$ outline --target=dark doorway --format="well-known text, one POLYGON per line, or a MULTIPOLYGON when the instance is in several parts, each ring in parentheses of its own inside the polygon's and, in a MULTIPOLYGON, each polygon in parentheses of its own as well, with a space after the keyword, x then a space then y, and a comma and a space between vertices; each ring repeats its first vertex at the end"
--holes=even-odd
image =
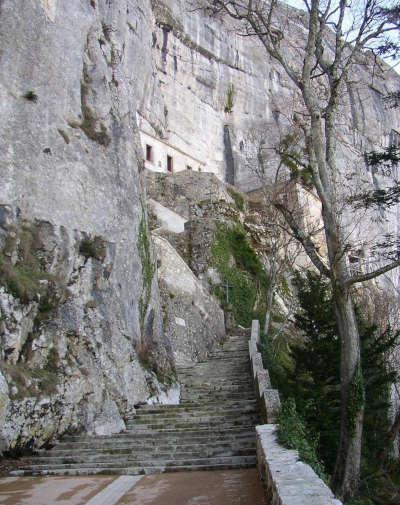
POLYGON ((173 160, 172 156, 168 155, 167 156, 167 171, 170 173, 174 172, 173 171, 173 160))
POLYGON ((152 146, 148 145, 146 145, 146 161, 152 162, 153 160, 153 153, 152 146))

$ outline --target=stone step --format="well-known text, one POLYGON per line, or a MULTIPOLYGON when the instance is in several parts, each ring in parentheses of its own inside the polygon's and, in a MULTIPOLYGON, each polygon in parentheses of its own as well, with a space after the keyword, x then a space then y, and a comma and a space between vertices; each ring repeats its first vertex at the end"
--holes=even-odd
MULTIPOLYGON (((167 429, 159 432, 159 437, 171 436, 175 436, 179 439, 180 437, 185 438, 200 436, 212 436, 227 437, 230 435, 237 435, 243 432, 247 433, 250 432, 255 432, 255 428, 253 424, 248 426, 243 425, 239 427, 225 428, 221 428, 217 426, 202 428, 204 429, 181 430, 167 429)), ((142 437, 157 438, 157 434, 152 433, 124 432, 123 432, 112 435, 107 435, 94 437, 74 436, 67 436, 62 439, 67 442, 80 441, 92 442, 95 440, 102 441, 109 440, 116 441, 119 439, 123 441, 127 439, 132 439, 142 437)))
POLYGON ((160 406, 144 405, 137 408, 137 413, 147 412, 156 413, 170 411, 197 411, 207 409, 214 411, 221 410, 223 411, 232 409, 238 411, 250 405, 255 407, 258 403, 258 399, 251 399, 227 400, 222 404, 219 402, 210 403, 206 405, 200 404, 186 404, 182 403, 175 405, 158 405, 160 406))
POLYGON ((115 435, 91 437, 79 434, 66 436, 51 451, 40 451, 29 466, 13 473, 13 475, 78 475, 109 474, 113 475, 157 473, 168 471, 206 470, 250 467, 256 464, 256 447, 255 426, 259 421, 259 408, 254 389, 248 351, 248 337, 235 336, 227 340, 223 346, 214 350, 204 361, 187 367, 179 367, 177 371, 181 389, 181 403, 177 405, 154 406, 146 405, 137 408, 135 415, 126 421, 126 430, 115 435))
POLYGON ((189 390, 194 392, 201 391, 205 391, 210 393, 215 392, 240 392, 244 398, 250 392, 254 391, 253 385, 249 383, 245 385, 240 385, 227 383, 218 385, 217 384, 213 385, 198 383, 200 384, 186 384, 181 387, 181 391, 189 390))
POLYGON ((185 380, 182 382, 185 384, 189 383, 193 381, 205 381, 213 383, 215 382, 226 383, 239 382, 239 383, 251 381, 251 374, 250 369, 245 372, 241 372, 237 374, 231 374, 229 377, 217 375, 215 373, 203 374, 198 374, 194 373, 180 378, 185 380))
MULTIPOLYGON (((209 402, 213 402, 218 401, 222 402, 224 398, 228 392, 224 391, 200 391, 182 390, 181 393, 181 398, 183 402, 189 402, 193 403, 196 402, 206 404, 209 402)), ((240 392, 234 391, 229 393, 230 398, 235 400, 247 398, 240 392)), ((246 394, 248 399, 255 399, 255 391, 248 391, 246 394)))
POLYGON ((164 444, 151 446, 134 444, 135 445, 127 444, 120 447, 115 445, 106 447, 95 447, 64 449, 55 449, 44 451, 38 451, 37 458, 66 458, 78 454, 85 458, 94 455, 133 454, 169 454, 173 455, 206 452, 216 452, 221 453, 247 451, 255 449, 255 441, 254 436, 234 442, 228 441, 210 445, 205 442, 202 444, 164 444))
POLYGON ((250 412, 240 417, 232 415, 228 416, 188 416, 153 416, 153 418, 138 418, 132 422, 126 423, 126 431, 131 431, 137 428, 141 428, 145 425, 152 426, 158 425, 165 426, 172 426, 176 428, 183 426, 200 424, 198 425, 208 424, 225 423, 231 423, 233 420, 237 424, 253 422, 257 422, 259 419, 259 413, 254 411, 253 413, 250 412))
POLYGON ((242 365, 233 366, 232 363, 228 363, 224 364, 220 363, 217 363, 213 366, 202 367, 196 370, 187 370, 183 372, 182 370, 177 370, 178 377, 191 377, 196 376, 200 377, 209 376, 214 376, 223 379, 243 375, 241 376, 246 377, 250 370, 250 363, 245 363, 242 365))
MULTIPOLYGON (((142 433, 158 431, 163 432, 165 431, 170 432, 171 430, 180 431, 192 430, 196 429, 200 430, 205 429, 214 430, 216 423, 209 420, 203 421, 199 420, 199 421, 194 420, 185 422, 185 421, 170 423, 163 422, 141 423, 127 426, 127 430, 124 432, 129 436, 130 433, 142 433)), ((223 429, 232 428, 238 426, 244 426, 255 425, 259 420, 259 415, 255 416, 249 416, 242 418, 240 417, 236 419, 227 420, 225 419, 218 423, 218 428, 223 429)))
POLYGON ((73 441, 61 442, 54 447, 64 450, 78 450, 94 448, 104 448, 137 447, 141 446, 151 448, 155 446, 163 447, 188 446, 193 446, 201 444, 206 444, 215 445, 228 443, 237 445, 245 442, 249 440, 255 440, 255 429, 241 429, 229 430, 224 434, 215 434, 208 431, 185 434, 180 433, 176 435, 159 433, 156 437, 154 434, 137 434, 130 437, 120 438, 116 439, 111 437, 107 438, 82 438, 73 441))
POLYGON ((208 364, 214 360, 220 358, 218 357, 224 356, 240 360, 244 360, 249 359, 248 350, 248 344, 244 345, 245 346, 232 347, 224 349, 220 349, 212 352, 206 357, 195 363, 189 365, 183 366, 178 366, 178 368, 191 368, 196 367, 202 364, 208 364))
POLYGON ((212 377, 204 375, 203 376, 195 375, 185 378, 184 386, 189 386, 199 384, 201 384, 209 386, 214 387, 218 385, 234 385, 241 386, 252 385, 252 381, 250 376, 246 374, 246 376, 231 377, 228 379, 222 379, 218 377, 212 377))
POLYGON ((248 456, 238 456, 218 457, 187 459, 161 459, 157 460, 145 459, 140 461, 127 458, 122 458, 118 461, 96 462, 89 462, 58 464, 50 464, 48 465, 40 463, 36 464, 34 463, 21 469, 26 470, 38 470, 40 471, 50 469, 56 470, 65 469, 71 469, 77 466, 80 468, 89 468, 93 467, 110 469, 115 468, 123 468, 127 466, 152 467, 156 467, 161 466, 165 467, 174 466, 183 466, 200 465, 204 466, 209 465, 215 465, 248 464, 255 463, 255 454, 248 456))
POLYGON ((200 373, 206 371, 213 372, 222 376, 222 372, 233 373, 245 370, 250 367, 250 362, 249 358, 243 359, 245 358, 240 359, 226 356, 225 358, 221 357, 217 359, 207 362, 198 363, 195 367, 181 368, 177 368, 177 372, 182 375, 189 374, 194 372, 198 372, 200 373))
POLYGON ((185 451, 180 450, 170 451, 159 451, 151 452, 142 450, 141 452, 129 451, 123 451, 102 453, 96 452, 82 454, 78 452, 61 455, 54 455, 48 454, 36 457, 33 466, 38 464, 51 465, 60 465, 69 464, 101 462, 105 464, 109 462, 139 462, 156 459, 159 460, 185 460, 189 459, 193 460, 200 459, 219 457, 227 458, 241 456, 253 456, 255 451, 255 443, 245 448, 233 449, 226 448, 220 449, 211 449, 207 446, 201 447, 197 450, 185 451))
POLYGON ((97 475, 143 475, 156 474, 165 472, 200 471, 205 471, 222 470, 240 468, 251 468, 256 466, 256 458, 254 455, 254 461, 246 463, 240 462, 235 463, 231 462, 227 464, 214 464, 196 465, 192 464, 185 466, 170 466, 166 467, 161 465, 157 467, 135 467, 113 468, 98 468, 94 466, 91 468, 72 468, 54 469, 48 468, 44 470, 31 469, 15 470, 9 473, 13 476, 42 476, 46 475, 61 476, 74 476, 97 475))
POLYGON ((221 408, 219 410, 215 410, 207 405, 203 407, 199 407, 198 409, 190 408, 193 404, 188 405, 188 409, 159 411, 153 413, 151 410, 139 411, 135 417, 128 418, 125 422, 129 424, 139 419, 146 419, 150 421, 155 419, 158 420, 162 418, 169 418, 178 420, 187 418, 194 419, 199 419, 205 417, 215 418, 226 417, 226 418, 235 417, 251 414, 259 411, 257 403, 255 401, 253 404, 249 404, 241 407, 235 408, 231 405, 227 406, 225 410, 221 408))
POLYGON ((232 410, 232 409, 224 411, 222 410, 215 412, 211 410, 201 411, 177 411, 168 411, 156 413, 138 413, 136 417, 126 422, 126 426, 135 425, 139 423, 150 422, 159 422, 160 420, 171 421, 171 422, 184 420, 199 420, 203 421, 207 419, 211 421, 217 421, 221 419, 237 418, 238 415, 242 416, 252 414, 258 414, 258 408, 254 405, 241 410, 232 410))

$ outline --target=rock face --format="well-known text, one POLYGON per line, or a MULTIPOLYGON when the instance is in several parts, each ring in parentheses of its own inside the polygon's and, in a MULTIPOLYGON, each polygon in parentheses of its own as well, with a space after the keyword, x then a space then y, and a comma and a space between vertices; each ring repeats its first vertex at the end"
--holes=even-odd
MULTIPOLYGON (((196 341, 200 326, 184 329, 185 313, 198 322, 199 312, 195 313, 180 296, 169 302, 166 333, 162 329, 163 316, 156 276, 156 264, 147 223, 139 131, 145 131, 218 170, 221 176, 247 190, 257 185, 250 169, 266 130, 272 143, 285 129, 284 117, 294 93, 291 86, 254 40, 238 37, 219 20, 210 20, 200 12, 192 12, 184 0, 30 0, 17 9, 13 0, 0 0, 0 164, 1 334, 0 419, 3 448, 38 445, 70 428, 84 428, 90 432, 105 433, 121 429, 124 416, 138 403, 169 396, 156 379, 170 379, 173 372, 173 351, 184 359, 195 359, 222 336, 221 315, 210 300, 203 310, 216 320, 196 341), (174 316, 175 328, 168 326, 174 316)), ((385 83, 379 75, 372 85, 364 69, 349 90, 344 107, 352 117, 343 133, 340 158, 346 166, 366 149, 386 139, 392 128, 399 129, 400 121, 394 112, 382 109, 381 94, 399 87, 398 77, 389 73, 385 83)), ((187 173, 167 179, 165 175, 148 181, 150 196, 164 186, 164 195, 154 200, 180 215, 179 227, 190 214, 189 195, 233 201, 208 174, 199 174, 198 184, 190 184, 187 173), (183 181, 184 195, 174 193, 174 177, 183 181)), ((159 250, 165 249, 174 266, 181 259, 158 237, 159 250)), ((295 37, 301 29, 301 20, 292 9, 295 37)), ((376 184, 387 175, 366 173, 367 180, 376 184)), ((168 264, 159 279, 166 283, 168 264)), ((180 234, 174 234, 178 248, 180 234)))
MULTIPOLYGON (((45 321, 41 320, 39 295, 23 301, 10 293, 2 276, 1 302, 2 368, 10 394, 2 377, 0 398, 3 448, 37 445, 70 428, 84 428, 91 432, 113 432, 123 427, 123 418, 135 405, 157 395, 160 389, 156 376, 171 376, 173 367, 169 341, 163 332, 158 290, 144 204, 145 196, 141 179, 142 156, 138 148, 138 134, 135 119, 151 70, 151 36, 153 20, 150 3, 124 0, 74 0, 67 2, 53 0, 25 2, 17 10, 12 0, 0 1, 0 107, 2 120, 0 127, 1 176, 0 202, 8 207, 1 211, 1 246, 25 225, 38 231, 42 240, 37 252, 44 278, 59 277, 68 294, 60 293, 56 307, 52 307, 45 321), (99 236, 104 248, 104 258, 92 258, 90 250, 81 255, 79 243, 99 236), (50 387, 47 392, 43 385, 47 381, 50 387)), ((24 257, 17 242, 13 251, 2 253, 2 259, 24 272, 24 257)))
POLYGON ((228 191, 226 185, 219 180, 214 174, 206 173, 195 173, 188 170, 171 175, 163 173, 152 172, 147 170, 146 173, 147 195, 151 198, 185 218, 188 219, 191 213, 191 205, 196 202, 205 201, 218 201, 222 200, 232 203, 233 200, 228 191))
MULTIPOLYGON (((141 129, 162 138, 167 142, 205 163, 209 170, 217 168, 222 178, 246 191, 254 189, 260 185, 252 170, 258 165, 257 155, 260 145, 266 153, 286 133, 294 104, 298 103, 297 92, 278 64, 268 57, 256 39, 237 35, 239 29, 228 20, 212 19, 198 9, 194 11, 189 2, 184 0, 153 0, 153 8, 156 24, 153 34, 153 57, 158 71, 152 74, 150 90, 139 110, 141 129)), ((366 172, 363 152, 387 145, 392 130, 400 131, 400 118, 396 110, 388 109, 382 99, 389 91, 396 91, 400 84, 400 77, 393 71, 382 72, 375 66, 373 78, 369 67, 362 62, 354 71, 342 101, 342 128, 340 132, 338 164, 346 174, 357 172, 371 183, 384 183, 388 176, 384 174, 366 172)), ((293 41, 304 39, 304 16, 302 12, 281 3, 280 8, 286 36, 293 41)), ((276 167, 276 160, 271 159, 268 169, 273 177, 276 167)), ((300 55, 293 53, 293 65, 300 55)))
POLYGON ((10 209, 2 207, 3 218, 0 229, 4 249, 0 256, 0 275, 3 286, 0 290, 1 334, 1 378, 0 417, 3 421, 0 430, 4 448, 40 445, 50 438, 69 429, 85 429, 88 433, 107 434, 124 429, 123 417, 134 411, 134 406, 162 393, 165 389, 156 377, 172 373, 169 346, 157 337, 160 330, 155 311, 144 319, 142 335, 131 335, 122 331, 121 324, 124 320, 123 305, 119 303, 115 282, 117 254, 115 245, 98 236, 93 236, 44 221, 26 221, 13 216, 10 209))
POLYGON ((171 338, 176 366, 184 366, 205 358, 210 350, 218 343, 222 343, 225 337, 224 315, 215 298, 209 294, 181 257, 165 238, 154 235, 154 239, 158 261, 158 276, 163 306, 165 331, 171 338))

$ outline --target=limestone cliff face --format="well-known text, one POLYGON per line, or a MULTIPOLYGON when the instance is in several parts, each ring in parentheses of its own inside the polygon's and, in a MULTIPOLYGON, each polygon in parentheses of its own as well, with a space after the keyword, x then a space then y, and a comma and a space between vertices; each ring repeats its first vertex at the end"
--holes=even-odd
POLYGON ((140 403, 161 392, 160 380, 173 377, 170 341, 163 333, 154 259, 147 230, 144 192, 141 180, 142 155, 138 150, 138 135, 135 116, 152 69, 150 53, 152 16, 148 2, 125 0, 75 0, 64 2, 53 0, 22 1, 17 8, 13 0, 0 1, 0 100, 1 118, 0 133, 1 273, 1 369, 0 434, 4 448, 36 445, 70 428, 84 428, 91 432, 104 433, 121 429, 124 415, 140 403), (53 305, 44 306, 51 285, 53 305))
MULTIPOLYGON (((228 20, 212 19, 198 9, 192 10, 190 2, 182 0, 152 0, 155 23, 152 39, 152 52, 155 69, 149 82, 149 90, 139 108, 139 127, 191 156, 204 162, 206 169, 218 172, 223 179, 244 191, 251 191, 260 187, 260 180, 255 174, 261 156, 267 177, 274 179, 279 161, 273 149, 293 129, 292 110, 301 108, 298 92, 278 64, 268 57, 256 38, 238 36, 240 29, 228 20)), ((364 152, 382 149, 400 140, 400 115, 397 109, 388 108, 383 99, 389 92, 399 90, 400 76, 383 64, 374 65, 369 55, 365 54, 352 71, 340 105, 340 128, 337 145, 337 162, 341 179, 338 185, 339 196, 343 201, 355 192, 385 187, 399 178, 398 167, 377 170, 365 165, 364 152)), ((348 226, 350 250, 361 251, 367 258, 374 243, 372 238, 389 232, 399 237, 398 217, 400 210, 396 208, 366 215, 359 215, 345 207, 342 218, 344 227, 348 226)), ((282 26, 288 39, 287 52, 294 65, 303 58, 296 41, 305 39, 304 13, 281 3, 282 26)), ((399 285, 398 273, 391 272, 389 284, 399 285)))
MULTIPOLYGON (((210 301, 216 320, 205 330, 204 347, 193 345, 196 333, 180 330, 175 324, 183 305, 169 304, 172 341, 162 327, 163 317, 157 283, 156 260, 148 231, 139 132, 143 130, 180 149, 244 190, 257 186, 250 168, 261 140, 276 141, 285 129, 285 117, 295 96, 294 89, 255 41, 238 37, 228 25, 191 10, 184 0, 21 0, 17 9, 14 0, 0 0, 0 339, 0 433, 3 449, 39 445, 73 427, 103 434, 123 428, 123 417, 138 403, 163 396, 173 375, 174 353, 182 349, 194 349, 192 359, 222 337, 222 316, 210 301)), ((342 133, 340 158, 343 165, 356 169, 355 159, 400 126, 398 115, 383 108, 381 95, 400 86, 395 74, 373 79, 361 68, 357 81, 349 89, 342 108, 349 120, 342 133)), ((361 166, 357 176, 377 185, 387 175, 366 173, 361 166)), ((301 18, 291 9, 294 38, 301 34, 301 18)), ((168 294, 162 291, 164 308, 168 294)))
MULTIPOLYGON (((238 36, 240 29, 227 20, 212 19, 199 10, 192 10, 190 2, 182 0, 153 0, 153 10, 156 23, 153 34, 153 57, 157 70, 152 76, 148 93, 139 110, 141 128, 163 138, 168 142, 205 163, 209 170, 217 170, 229 182, 233 182, 244 191, 255 189, 260 183, 251 171, 257 162, 257 151, 261 142, 267 153, 289 129, 293 108, 298 106, 298 94, 293 85, 276 62, 268 57, 256 39, 238 36)), ((343 127, 340 132, 338 162, 346 176, 355 172, 371 183, 385 183, 385 174, 371 174, 366 171, 362 153, 388 144, 391 129, 399 130, 400 118, 397 111, 386 107, 382 97, 400 87, 400 76, 394 72, 371 66, 367 56, 354 70, 347 88, 344 92, 341 114, 343 127)), ((302 12, 282 4, 282 25, 292 45, 287 48, 293 64, 302 56, 295 53, 296 41, 305 37, 304 19, 302 12)), ((276 168, 276 161, 272 157, 269 166, 272 176, 276 168)))

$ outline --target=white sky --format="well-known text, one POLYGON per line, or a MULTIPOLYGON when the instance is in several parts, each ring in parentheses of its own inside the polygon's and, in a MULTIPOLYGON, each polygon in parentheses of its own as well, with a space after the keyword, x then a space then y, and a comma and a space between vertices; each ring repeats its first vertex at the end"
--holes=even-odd
POLYGON ((296 7, 300 8, 304 10, 304 2, 301 0, 284 0, 285 2, 286 3, 295 7, 296 7))
MULTIPOLYGON (((303 0, 283 0, 283 2, 295 7, 305 10, 305 6, 303 0)), ((390 66, 393 66, 393 68, 396 72, 400 73, 400 60, 394 61, 390 58, 384 58, 383 57, 390 66)), ((394 40, 394 35, 393 38, 394 40)))

